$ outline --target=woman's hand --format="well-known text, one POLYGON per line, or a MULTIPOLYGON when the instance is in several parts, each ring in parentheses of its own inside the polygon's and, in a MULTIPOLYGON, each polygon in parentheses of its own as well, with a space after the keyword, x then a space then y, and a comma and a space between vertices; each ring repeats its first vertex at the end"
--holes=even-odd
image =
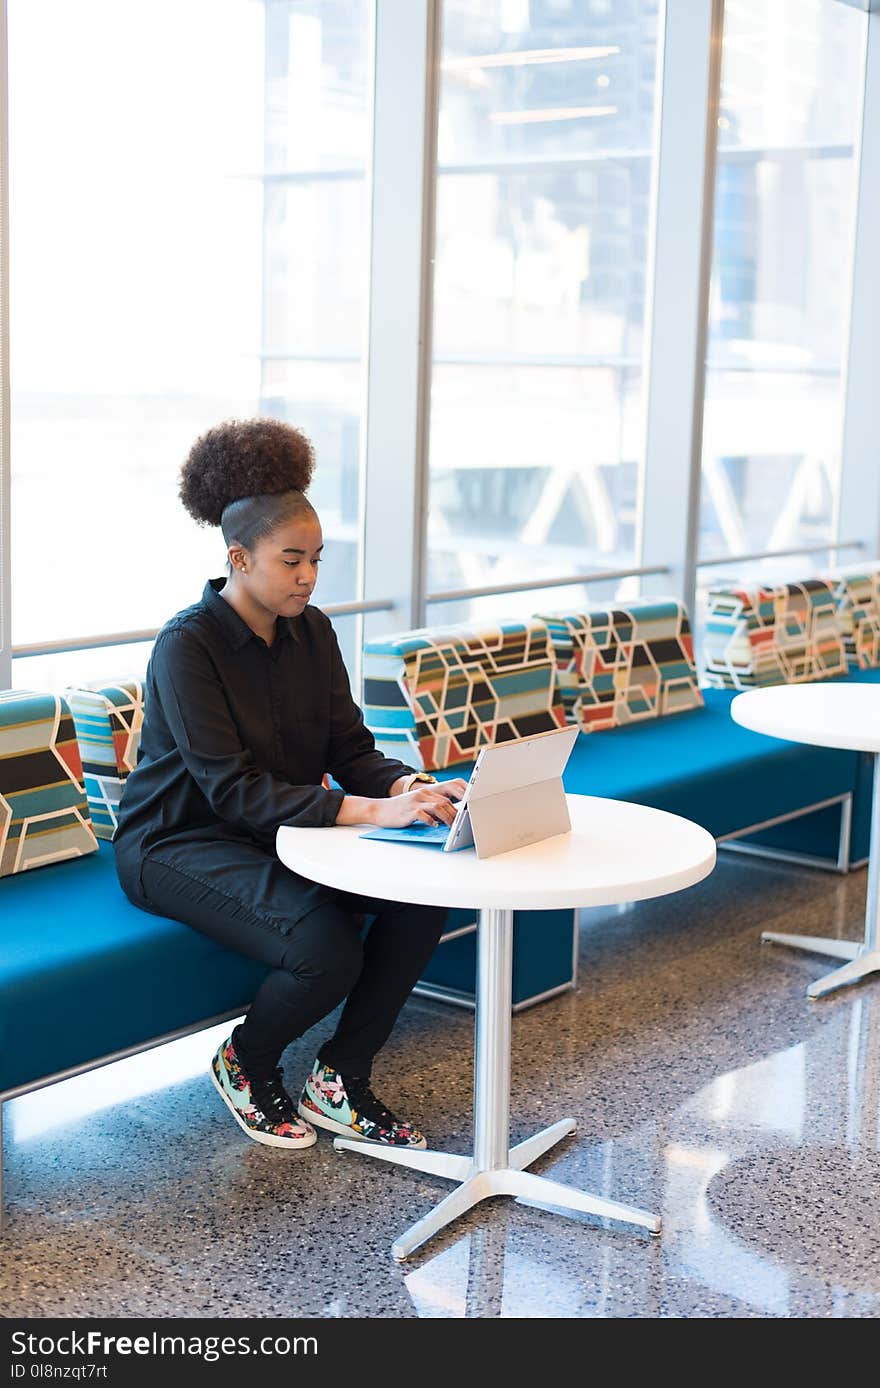
POLYGON ((406 794, 392 796, 375 801, 374 824, 383 827, 400 827, 419 822, 431 825, 443 823, 451 826, 457 810, 452 802, 460 800, 464 793, 467 784, 461 777, 433 784, 427 783, 417 783, 415 788, 406 794))

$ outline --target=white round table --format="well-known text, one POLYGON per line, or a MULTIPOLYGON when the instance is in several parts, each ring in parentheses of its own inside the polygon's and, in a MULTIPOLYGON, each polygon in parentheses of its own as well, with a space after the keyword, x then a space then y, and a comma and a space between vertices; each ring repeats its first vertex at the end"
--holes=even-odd
POLYGON ((733 719, 743 726, 774 737, 826 747, 873 753, 874 773, 864 939, 860 942, 763 931, 762 940, 846 961, 844 965, 808 986, 807 993, 811 1000, 880 970, 880 933, 878 929, 880 850, 880 685, 837 682, 769 686, 738 695, 729 706, 733 719))
POLYGON ((474 1148, 472 1157, 430 1150, 397 1149, 356 1139, 336 1138, 334 1145, 460 1182, 454 1191, 391 1245, 394 1257, 401 1260, 432 1235, 483 1199, 502 1194, 630 1222, 659 1234, 659 1217, 530 1173, 525 1168, 577 1127, 573 1118, 565 1118, 510 1149, 509 1140, 510 1061, 513 909, 555 909, 614 904, 664 895, 693 885, 711 873, 715 862, 715 841, 703 828, 679 816, 622 801, 567 794, 571 832, 482 860, 473 848, 450 853, 409 844, 360 838, 367 826, 333 826, 329 828, 278 828, 276 844, 278 856, 287 866, 314 881, 348 891, 388 899, 441 906, 479 908, 474 1093, 474 1148))

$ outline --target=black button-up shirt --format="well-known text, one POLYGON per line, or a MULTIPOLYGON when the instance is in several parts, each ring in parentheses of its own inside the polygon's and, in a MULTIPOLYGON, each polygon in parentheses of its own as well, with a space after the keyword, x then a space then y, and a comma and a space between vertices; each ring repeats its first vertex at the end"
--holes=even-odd
POLYGON ((320 609, 309 605, 295 618, 277 617, 275 639, 269 647, 220 595, 225 578, 208 580, 201 601, 173 616, 158 633, 146 672, 143 724, 137 762, 124 787, 113 844, 120 878, 127 891, 140 897, 140 868, 150 850, 166 844, 228 839, 261 843, 272 853, 279 825, 325 826, 334 824, 345 793, 384 798, 395 779, 416 769, 379 754, 353 695, 332 622, 320 609), (323 788, 323 773, 329 772, 344 790, 323 788))

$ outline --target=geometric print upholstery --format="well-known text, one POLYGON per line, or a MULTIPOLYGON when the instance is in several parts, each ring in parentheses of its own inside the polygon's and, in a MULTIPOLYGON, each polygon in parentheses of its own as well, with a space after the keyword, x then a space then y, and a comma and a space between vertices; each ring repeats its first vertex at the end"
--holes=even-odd
POLYGON ((364 717, 380 751, 426 771, 474 760, 480 748, 563 727, 566 719, 555 691, 553 658, 546 627, 536 620, 506 620, 494 625, 473 624, 419 629, 369 640, 364 647, 364 717))
POLYGON ((45 864, 96 852, 98 844, 89 819, 88 805, 82 781, 81 759, 70 709, 58 694, 11 690, 0 692, 0 878, 45 864))
POLYGON ((862 566, 841 570, 829 578, 835 597, 838 619, 848 659, 862 669, 880 666, 880 565, 870 567, 862 566))
POLYGON ((624 608, 597 608, 574 614, 540 614, 548 628, 555 653, 558 688, 568 720, 578 723, 583 732, 599 731, 704 706, 694 663, 693 641, 686 608, 675 599, 640 600, 624 608))
POLYGON ((704 646, 707 683, 714 687, 742 689, 759 686, 802 682, 847 673, 847 662, 831 584, 819 579, 753 589, 712 589, 708 595, 708 616, 704 646))
POLYGON ((125 679, 116 684, 106 683, 70 687, 65 692, 73 717, 82 757, 84 778, 93 826, 99 838, 111 840, 117 825, 117 810, 126 779, 136 764, 143 717, 143 684, 135 679, 125 679))

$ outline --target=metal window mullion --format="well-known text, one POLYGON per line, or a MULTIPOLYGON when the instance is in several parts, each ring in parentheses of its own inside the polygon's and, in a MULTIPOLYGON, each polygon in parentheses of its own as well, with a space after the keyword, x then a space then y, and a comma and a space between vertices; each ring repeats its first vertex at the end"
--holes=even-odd
POLYGON ((5 0, 0 0, 0 689, 11 687, 12 634, 11 613, 11 496, 9 322, 9 220, 8 187, 8 39, 7 10, 5 0))
POLYGON ((440 96, 440 60, 442 44, 441 21, 443 0, 429 0, 426 18, 426 49, 423 102, 422 228, 419 278, 420 300, 420 322, 418 364, 417 426, 414 486, 416 521, 414 531, 411 613, 413 626, 420 627, 426 623, 426 592, 428 577, 428 518, 430 491, 429 456, 433 362, 434 262, 435 258, 438 139, 440 96))
MULTIPOLYGON (((708 313, 724 0, 665 0, 658 90, 657 151, 652 202, 653 235, 649 279, 651 289, 646 328, 646 386, 645 455, 640 518, 640 564, 670 566, 673 591, 693 610, 694 603, 708 313)), ((648 579, 642 587, 648 593, 670 588, 670 579, 648 579)))
POLYGON ((439 0, 376 0, 375 9, 370 198, 370 264, 365 421, 362 460, 364 539, 362 558, 362 598, 391 597, 393 607, 364 618, 365 638, 422 623, 424 610, 431 317, 430 257, 433 232, 433 194, 436 165, 436 49, 439 27, 439 0))
POLYGON ((880 143, 880 12, 866 15, 866 54, 860 153, 856 186, 856 206, 849 337, 843 387, 843 432, 840 487, 833 533, 860 536, 868 557, 880 555, 880 431, 877 424, 877 336, 880 319, 880 143))

